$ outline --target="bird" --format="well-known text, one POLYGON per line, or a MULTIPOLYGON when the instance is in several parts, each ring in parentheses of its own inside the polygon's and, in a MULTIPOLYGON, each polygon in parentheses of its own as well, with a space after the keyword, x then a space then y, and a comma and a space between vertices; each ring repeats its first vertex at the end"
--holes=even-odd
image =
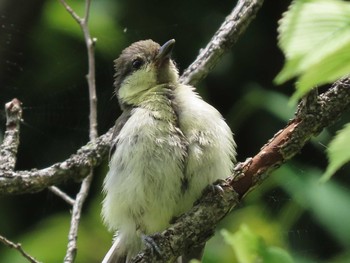
MULTIPOLYGON (((104 200, 102 206, 102 217, 109 230, 116 232, 113 243, 102 263, 126 263, 147 245, 147 236, 165 230, 173 219, 190 209, 195 201, 200 197, 204 188, 219 179, 224 179, 230 175, 236 160, 236 144, 231 130, 218 110, 203 100, 192 86, 180 83, 178 69, 171 55, 176 41, 172 39, 161 45, 149 39, 135 42, 123 50, 120 55, 114 62, 115 71, 114 80, 115 94, 118 99, 122 112, 114 127, 109 165, 109 169, 103 183, 104 200)), ((189 256, 182 255, 182 262, 189 262, 189 256)))

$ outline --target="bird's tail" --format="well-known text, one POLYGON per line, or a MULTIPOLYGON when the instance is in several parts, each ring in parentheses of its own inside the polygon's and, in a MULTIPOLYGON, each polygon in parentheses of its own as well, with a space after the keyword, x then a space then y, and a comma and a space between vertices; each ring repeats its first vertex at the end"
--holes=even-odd
POLYGON ((125 250, 125 249, 122 248, 122 240, 120 235, 117 235, 113 243, 113 244, 105 256, 102 262, 103 263, 124 263, 126 262, 127 254, 125 250))

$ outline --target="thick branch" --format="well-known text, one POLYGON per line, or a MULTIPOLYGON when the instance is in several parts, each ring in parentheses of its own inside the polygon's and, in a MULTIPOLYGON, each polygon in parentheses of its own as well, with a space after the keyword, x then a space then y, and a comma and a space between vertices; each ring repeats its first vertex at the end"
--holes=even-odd
POLYGON ((116 121, 117 125, 109 130, 107 133, 90 142, 84 146, 68 159, 63 162, 55 164, 47 168, 39 170, 35 169, 28 171, 12 171, 0 170, 0 195, 32 193, 40 191, 51 185, 59 184, 70 179, 77 180, 81 180, 90 174, 90 168, 98 165, 107 158, 112 142, 112 136, 113 132, 119 132, 124 123, 122 120, 126 119, 130 112, 124 111, 120 117, 116 121))
POLYGON ((209 187, 193 208, 176 220, 172 226, 160 234, 153 235, 152 238, 156 241, 159 248, 162 253, 161 258, 153 253, 151 249, 146 249, 134 258, 132 262, 163 262, 174 261, 178 256, 182 255, 194 245, 203 244, 210 238, 220 220, 233 208, 237 205, 242 197, 259 184, 275 169, 298 153, 309 139, 320 132, 326 127, 335 122, 344 112, 350 108, 350 79, 345 79, 335 83, 330 90, 323 94, 317 96, 315 92, 311 92, 299 105, 295 118, 289 122, 285 128, 277 133, 261 150, 258 154, 244 163, 238 164, 234 175, 219 183, 215 188, 209 187), (210 191, 213 189, 222 189, 222 191, 210 191))
POLYGON ((146 263, 151 262, 174 262, 179 256, 184 254, 188 250, 190 251, 192 246, 196 245, 203 244, 214 234, 216 224, 229 212, 233 205, 239 203, 238 195, 233 191, 232 187, 223 181, 220 183, 220 187, 215 187, 209 186, 204 192, 202 197, 192 209, 177 219, 175 223, 166 230, 160 234, 156 234, 151 236, 161 251, 162 257, 158 258, 152 251, 152 249, 148 249, 136 256, 131 262, 142 262, 146 263))
POLYGON ((112 140, 113 129, 110 129, 110 131, 84 146, 68 159, 63 162, 55 164, 47 168, 39 170, 35 169, 28 171, 12 171, 0 170, 0 194, 20 194, 37 192, 42 190, 49 186, 61 183, 70 179, 79 180, 79 181, 88 175, 90 171, 90 167, 95 167, 101 163, 107 157, 112 140))
POLYGON ((320 133, 324 128, 329 126, 335 122, 346 111, 350 108, 350 78, 336 81, 328 91, 318 96, 316 90, 309 93, 300 103, 295 117, 289 122, 285 128, 277 133, 267 144, 263 146, 260 152, 249 161, 241 170, 244 175, 231 180, 231 184, 236 191, 242 196, 244 195, 255 186, 270 172, 298 153, 310 138, 320 133))
POLYGON ((263 0, 239 0, 232 12, 227 17, 205 48, 201 50, 195 61, 185 70, 180 79, 180 83, 195 85, 207 76, 210 71, 217 65, 224 53, 231 49, 241 35, 246 29, 254 18, 263 3, 263 0))

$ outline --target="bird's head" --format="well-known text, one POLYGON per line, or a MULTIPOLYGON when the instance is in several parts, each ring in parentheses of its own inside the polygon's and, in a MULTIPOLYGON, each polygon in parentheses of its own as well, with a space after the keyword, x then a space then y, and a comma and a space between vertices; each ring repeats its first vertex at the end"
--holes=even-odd
POLYGON ((121 55, 115 61, 115 80, 114 84, 117 97, 122 108, 123 108, 127 105, 133 105, 138 103, 142 99, 142 95, 150 89, 161 84, 172 84, 178 82, 178 71, 170 56, 175 43, 174 39, 168 41, 162 46, 151 40, 144 40, 136 42, 122 51, 121 55))

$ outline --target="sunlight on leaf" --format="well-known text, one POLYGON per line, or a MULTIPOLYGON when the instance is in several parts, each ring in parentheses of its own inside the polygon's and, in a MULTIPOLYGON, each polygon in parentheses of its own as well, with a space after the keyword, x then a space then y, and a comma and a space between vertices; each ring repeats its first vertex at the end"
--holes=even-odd
POLYGON ((350 29, 350 3, 338 0, 295 0, 285 14, 280 22, 279 30, 279 45, 286 57, 286 62, 284 67, 275 79, 275 83, 280 84, 294 77, 298 77, 297 90, 293 97, 294 100, 299 98, 313 88, 314 86, 332 82, 350 72, 350 67, 348 62, 350 57, 350 34, 348 33, 350 29))
POLYGON ((342 130, 341 129, 332 141, 331 141, 327 150, 328 157, 329 161, 329 164, 324 174, 321 179, 322 181, 326 181, 342 166, 350 160, 350 124, 348 123, 342 130))

